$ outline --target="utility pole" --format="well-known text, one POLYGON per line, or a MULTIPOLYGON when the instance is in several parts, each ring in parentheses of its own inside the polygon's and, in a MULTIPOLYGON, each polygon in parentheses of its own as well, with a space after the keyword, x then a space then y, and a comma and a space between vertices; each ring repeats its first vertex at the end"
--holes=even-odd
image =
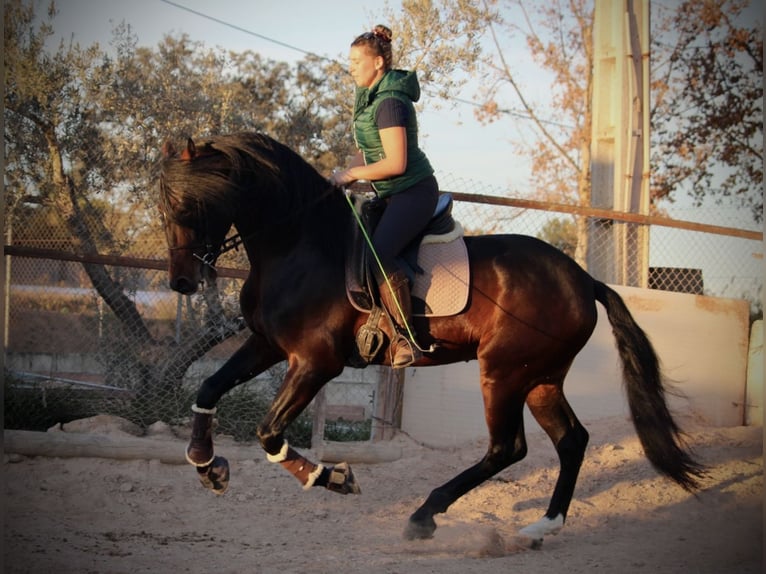
MULTIPOLYGON (((648 214, 649 208, 649 0, 595 0, 593 37, 594 73, 591 167, 592 181, 591 206, 631 213, 648 214)), ((597 278, 608 283, 646 287, 648 280, 648 252, 649 230, 647 226, 630 223, 621 223, 603 220, 590 220, 587 261, 588 271, 597 278)))

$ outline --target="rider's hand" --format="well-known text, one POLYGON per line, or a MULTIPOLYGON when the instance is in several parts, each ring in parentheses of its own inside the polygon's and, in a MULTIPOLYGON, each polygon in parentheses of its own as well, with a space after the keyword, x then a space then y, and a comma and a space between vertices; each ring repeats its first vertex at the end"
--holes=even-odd
POLYGON ((334 185, 340 187, 347 185, 356 181, 356 178, 350 175, 350 168, 345 170, 335 171, 334 170, 330 178, 330 182, 334 185))

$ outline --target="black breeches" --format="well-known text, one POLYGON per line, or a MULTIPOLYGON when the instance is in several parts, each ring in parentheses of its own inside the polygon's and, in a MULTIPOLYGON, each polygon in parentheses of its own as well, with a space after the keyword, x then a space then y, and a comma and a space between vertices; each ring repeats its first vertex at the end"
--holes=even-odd
POLYGON ((435 177, 431 176, 408 189, 386 198, 387 206, 384 211, 372 238, 372 242, 377 254, 386 273, 390 274, 399 268, 394 260, 402 251, 425 227, 432 216, 436 207, 438 199, 438 185, 435 177))

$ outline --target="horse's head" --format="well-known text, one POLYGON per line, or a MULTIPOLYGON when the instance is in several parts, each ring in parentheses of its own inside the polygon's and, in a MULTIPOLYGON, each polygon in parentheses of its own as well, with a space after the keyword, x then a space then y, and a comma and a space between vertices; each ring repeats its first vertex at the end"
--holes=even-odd
POLYGON ((232 224, 232 220, 215 200, 211 187, 220 187, 225 180, 224 173, 219 169, 212 169, 204 160, 214 155, 213 151, 203 147, 199 152, 193 141, 189 138, 185 149, 179 154, 169 142, 163 146, 163 158, 160 179, 159 203, 169 249, 169 284, 172 289, 183 294, 193 294, 202 280, 215 280, 216 274, 214 266, 228 231, 232 224))

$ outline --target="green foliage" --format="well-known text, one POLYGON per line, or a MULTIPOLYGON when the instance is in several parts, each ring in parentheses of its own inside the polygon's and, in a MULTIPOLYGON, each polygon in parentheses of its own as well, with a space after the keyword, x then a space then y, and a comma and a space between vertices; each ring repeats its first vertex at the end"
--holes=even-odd
MULTIPOLYGON (((266 132, 294 148, 325 172, 342 163, 353 145, 348 129, 350 110, 337 95, 347 80, 345 72, 333 63, 311 57, 295 66, 267 60, 252 52, 236 54, 209 48, 184 36, 166 36, 155 48, 140 47, 128 24, 119 24, 113 31, 112 51, 106 52, 97 45, 84 48, 73 42, 62 42, 53 51, 45 48, 55 26, 55 6, 51 4, 46 16, 35 17, 36 3, 20 0, 4 2, 5 146, 6 227, 15 230, 14 243, 87 254, 117 253, 156 258, 164 255, 165 240, 155 202, 157 165, 163 142, 252 129, 266 132), (39 237, 41 222, 48 236, 39 237)), ((104 351, 102 359, 110 375, 148 400, 155 412, 171 411, 181 399, 175 395, 186 368, 216 344, 242 329, 238 310, 224 304, 215 284, 204 290, 202 308, 194 317, 194 335, 180 348, 170 340, 155 337, 130 292, 136 289, 128 273, 104 265, 88 264, 82 267, 115 321, 120 324, 120 343, 104 351), (170 405, 161 404, 163 392, 171 392, 170 405)), ((141 422, 150 421, 154 411, 136 415, 141 422)))
POLYGON ((577 236, 576 225, 574 221, 570 219, 553 218, 545 223, 537 237, 549 243, 562 251, 571 257, 574 257, 575 251, 577 244, 577 236))
MULTIPOLYGON (((54 426, 101 414, 108 414, 122 417, 144 428, 159 420, 173 424, 183 424, 188 421, 196 392, 180 388, 175 394, 159 393, 150 401, 128 394, 117 394, 93 389, 25 380, 6 372, 4 380, 4 427, 10 429, 45 431, 54 426)), ((218 405, 216 432, 232 436, 236 441, 257 442, 257 427, 267 413, 272 396, 265 384, 250 384, 236 388, 222 398, 218 405)), ((340 421, 326 424, 325 439, 335 441, 350 441, 369 440, 372 420, 357 422, 340 421)), ((290 426, 285 433, 288 442, 295 447, 310 448, 313 423, 311 412, 304 412, 290 426)))
MULTIPOLYGON (((229 435, 238 441, 250 442, 257 441, 257 427, 265 417, 270 405, 273 393, 266 390, 264 384, 247 384, 235 388, 224 396, 217 405, 217 432, 229 435)), ((348 422, 344 421, 327 422, 325 428, 325 439, 335 441, 350 441, 369 440, 372 420, 363 421, 348 422)), ((292 446, 310 449, 313 426, 313 414, 306 410, 285 430, 285 437, 292 446)))
POLYGON ((368 419, 361 421, 343 421, 342 419, 334 422, 327 422, 325 428, 324 438, 329 441, 347 442, 354 441, 365 441, 370 439, 372 428, 372 419, 368 419))
MULTIPOLYGON (((253 384, 246 384, 234 388, 221 398, 217 406, 217 425, 216 432, 233 436, 235 440, 247 442, 257 441, 257 430, 258 426, 268 411, 273 395, 265 385, 253 384)), ((308 413, 304 413, 290 425, 285 434, 289 443, 297 447, 306 447, 310 446, 313 421, 308 413)))

